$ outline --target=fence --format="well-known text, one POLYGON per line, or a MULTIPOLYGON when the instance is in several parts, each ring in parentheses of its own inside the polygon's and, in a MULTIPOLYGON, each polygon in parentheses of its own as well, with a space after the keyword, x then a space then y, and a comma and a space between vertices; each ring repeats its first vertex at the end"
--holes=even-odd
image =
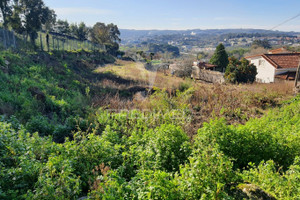
POLYGON ((56 50, 65 51, 69 51, 82 49, 90 51, 94 51, 96 50, 101 51, 105 51, 105 46, 94 43, 88 40, 83 41, 67 36, 60 34, 39 32, 37 37, 34 42, 36 46, 33 46, 28 35, 26 34, 20 35, 22 34, 16 34, 15 32, 1 28, 0 29, 0 42, 5 50, 6 49, 24 50, 26 51, 31 50, 35 48, 35 50, 46 51, 52 51, 56 50))

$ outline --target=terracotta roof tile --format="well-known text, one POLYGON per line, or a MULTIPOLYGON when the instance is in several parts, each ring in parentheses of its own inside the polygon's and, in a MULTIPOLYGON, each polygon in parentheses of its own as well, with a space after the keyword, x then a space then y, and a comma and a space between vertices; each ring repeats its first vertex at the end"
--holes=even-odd
POLYGON ((286 53, 282 54, 263 54, 262 57, 263 57, 268 61, 276 68, 297 68, 299 64, 300 58, 300 53, 286 53))
POLYGON ((269 50, 270 55, 271 54, 286 53, 290 53, 290 51, 288 51, 286 47, 282 47, 280 48, 269 50))

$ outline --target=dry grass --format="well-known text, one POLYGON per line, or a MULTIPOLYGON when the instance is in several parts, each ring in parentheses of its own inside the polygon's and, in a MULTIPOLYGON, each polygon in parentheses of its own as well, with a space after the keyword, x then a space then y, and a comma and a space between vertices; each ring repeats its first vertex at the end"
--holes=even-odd
POLYGON ((130 110, 132 109, 149 110, 156 109, 161 106, 159 109, 166 109, 168 103, 175 105, 176 109, 180 109, 182 103, 188 104, 192 114, 192 122, 184 127, 189 136, 194 135, 204 122, 207 122, 216 117, 223 117, 227 120, 229 124, 237 124, 244 123, 251 118, 262 116, 269 108, 279 106, 281 102, 290 98, 293 96, 293 82, 285 82, 269 84, 247 84, 235 85, 227 84, 223 85, 194 82, 180 78, 167 75, 161 72, 155 72, 149 71, 144 68, 143 64, 125 61, 119 61, 115 64, 96 69, 96 73, 105 73, 110 72, 123 79, 128 79, 134 81, 126 84, 121 84, 111 80, 102 79, 102 85, 120 90, 127 90, 130 88, 140 86, 147 88, 156 87, 162 89, 161 93, 165 93, 168 95, 151 95, 146 92, 136 92, 129 98, 121 98, 120 95, 112 95, 108 94, 104 96, 95 97, 93 101, 96 107, 104 107, 110 109, 115 109, 119 110, 126 109, 130 110), (184 84, 193 87, 194 90, 190 98, 179 97, 176 89, 180 88, 184 84), (151 80, 154 76, 153 85, 151 80))
POLYGON ((202 126, 203 122, 208 122, 211 118, 218 117, 225 117, 225 118, 229 124, 235 124, 244 123, 250 119, 250 118, 259 117, 268 111, 269 108, 279 106, 282 101, 289 99, 293 96, 293 82, 280 82, 282 83, 266 84, 259 84, 229 85, 207 84, 200 83, 195 85, 195 91, 190 101, 190 105, 193 112, 193 120, 192 125, 194 128, 194 132, 202 126))
POLYGON ((179 85, 185 81, 184 79, 169 75, 168 73, 167 75, 160 71, 150 71, 145 69, 143 63, 139 62, 135 62, 118 60, 115 64, 110 64, 103 67, 100 67, 95 70, 96 73, 105 73, 109 72, 121 77, 125 79, 132 80, 137 82, 141 85, 148 86, 154 86, 160 88, 167 88, 165 89, 174 88, 178 88, 179 85))

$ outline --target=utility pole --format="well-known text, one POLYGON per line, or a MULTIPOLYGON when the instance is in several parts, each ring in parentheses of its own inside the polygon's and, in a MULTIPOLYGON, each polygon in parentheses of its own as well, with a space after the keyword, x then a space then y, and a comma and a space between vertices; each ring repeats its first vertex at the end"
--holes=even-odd
POLYGON ((295 80, 295 86, 294 84, 295 88, 295 93, 298 93, 300 91, 298 87, 298 83, 300 68, 300 56, 299 58, 299 63, 296 71, 295 80))

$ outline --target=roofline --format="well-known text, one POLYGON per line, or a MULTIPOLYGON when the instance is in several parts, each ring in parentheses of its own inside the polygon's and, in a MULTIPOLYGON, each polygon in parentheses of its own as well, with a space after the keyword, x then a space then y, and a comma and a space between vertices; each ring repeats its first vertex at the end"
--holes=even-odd
POLYGON ((273 68, 274 66, 277 70, 279 68, 279 64, 278 66, 272 59, 268 58, 266 54, 263 54, 262 57, 266 60, 272 65, 273 65, 273 68))
POLYGON ((254 55, 245 57, 245 59, 256 57, 259 57, 263 55, 264 54, 256 54, 258 55, 254 55))
POLYGON ((243 57, 247 59, 248 58, 259 57, 265 55, 288 55, 286 54, 292 55, 290 54, 295 55, 299 54, 300 56, 300 52, 293 52, 291 53, 278 53, 272 54, 272 53, 258 54, 250 56, 245 57, 243 57))
POLYGON ((277 69, 278 69, 282 68, 277 64, 270 58, 267 56, 272 55, 272 56, 277 55, 299 55, 299 63, 300 61, 300 52, 294 52, 292 53, 282 53, 270 54, 266 54, 256 55, 245 57, 246 59, 251 58, 257 57, 261 57, 268 61, 271 65, 277 69))

